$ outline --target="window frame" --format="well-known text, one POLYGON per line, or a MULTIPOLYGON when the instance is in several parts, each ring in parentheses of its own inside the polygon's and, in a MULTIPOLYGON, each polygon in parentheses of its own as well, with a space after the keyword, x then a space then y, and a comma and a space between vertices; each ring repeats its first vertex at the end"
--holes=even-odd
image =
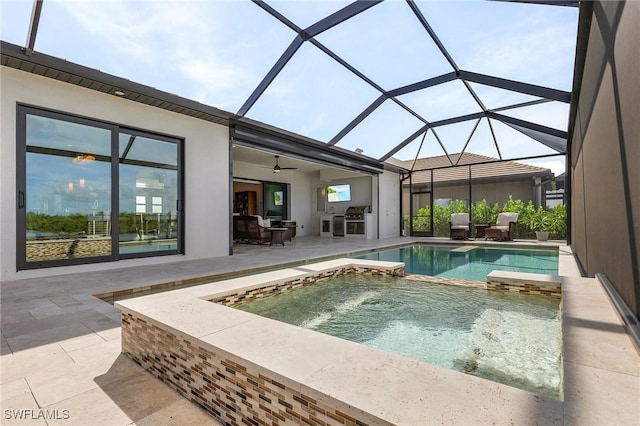
POLYGON ((98 119, 21 103, 17 103, 16 110, 16 261, 17 271, 75 265, 114 262, 125 259, 153 257, 185 254, 184 169, 184 138, 146 130, 98 119), (32 261, 27 261, 26 256, 27 240, 26 233, 27 165, 27 118, 31 115, 109 130, 111 134, 111 195, 111 254, 100 256, 32 261), (176 250, 167 250, 120 254, 119 249, 119 215, 120 211, 119 198, 119 135, 122 132, 139 135, 177 144, 177 246, 176 250))

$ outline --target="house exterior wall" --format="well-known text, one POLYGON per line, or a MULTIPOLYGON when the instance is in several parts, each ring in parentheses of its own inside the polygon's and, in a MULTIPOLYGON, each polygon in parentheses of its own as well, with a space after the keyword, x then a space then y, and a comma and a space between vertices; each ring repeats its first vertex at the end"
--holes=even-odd
POLYGON ((640 104, 637 97, 640 92, 640 58, 638 54, 638 41, 640 37, 640 2, 613 2, 599 1, 593 3, 593 13, 576 119, 571 143, 571 246, 580 264, 588 276, 604 273, 636 316, 640 315, 640 280, 638 248, 640 244, 640 123, 640 104))
POLYGON ((378 222, 380 239, 396 237, 400 236, 400 182, 398 173, 387 171, 377 176, 378 186, 378 204, 379 218, 378 222))
POLYGON ((227 255, 229 236, 229 209, 220 207, 221 199, 226 207, 230 199, 229 189, 228 128, 223 126, 133 102, 106 94, 2 66, 0 73, 1 102, 0 109, 2 126, 0 132, 0 281, 136 266, 227 255), (185 256, 168 256, 92 264, 29 270, 16 272, 16 107, 18 103, 29 105, 145 130, 185 138, 185 256))

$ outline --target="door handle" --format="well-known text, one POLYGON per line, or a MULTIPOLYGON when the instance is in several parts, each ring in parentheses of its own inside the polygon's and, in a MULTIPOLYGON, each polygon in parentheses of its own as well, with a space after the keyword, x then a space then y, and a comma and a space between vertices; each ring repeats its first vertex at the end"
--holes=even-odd
POLYGON ((18 189, 17 200, 18 208, 21 209, 25 207, 25 194, 23 191, 19 190, 18 189))

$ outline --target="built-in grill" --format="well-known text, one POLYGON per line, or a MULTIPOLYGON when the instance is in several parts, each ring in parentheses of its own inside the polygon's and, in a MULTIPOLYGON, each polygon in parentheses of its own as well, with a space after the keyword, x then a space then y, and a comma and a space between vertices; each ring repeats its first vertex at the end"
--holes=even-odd
POLYGON ((364 220, 365 218, 365 214, 368 210, 368 206, 350 206, 352 207, 348 207, 345 213, 345 220, 349 221, 352 220, 364 220))

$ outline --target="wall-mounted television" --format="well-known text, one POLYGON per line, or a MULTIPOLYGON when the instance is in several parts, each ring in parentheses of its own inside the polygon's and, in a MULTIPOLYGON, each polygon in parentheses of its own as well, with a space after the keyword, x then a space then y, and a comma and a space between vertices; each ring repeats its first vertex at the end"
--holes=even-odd
POLYGON ((328 202, 340 202, 351 201, 351 188, 350 184, 341 184, 339 185, 333 185, 327 186, 327 198, 328 202))

